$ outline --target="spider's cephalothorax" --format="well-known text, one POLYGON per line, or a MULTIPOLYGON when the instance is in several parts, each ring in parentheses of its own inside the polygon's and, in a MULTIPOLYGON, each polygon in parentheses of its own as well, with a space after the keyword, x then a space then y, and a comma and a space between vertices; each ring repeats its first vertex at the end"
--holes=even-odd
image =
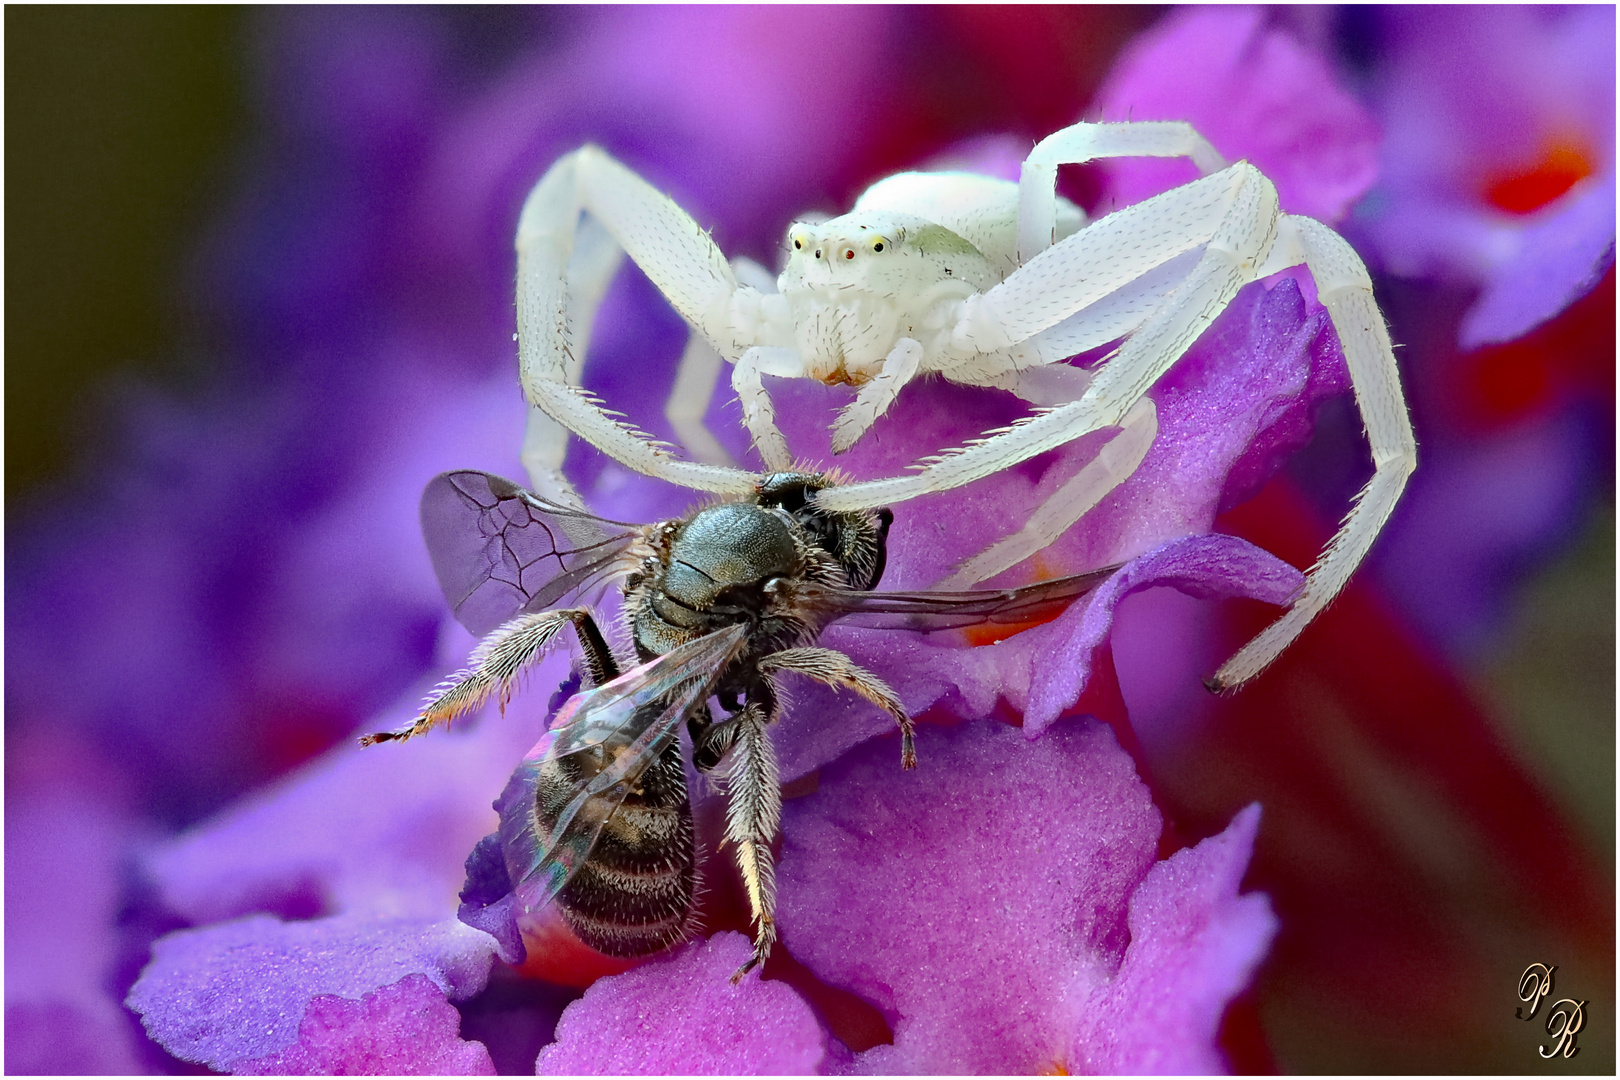
POLYGON ((837 486, 814 497, 824 511, 866 510, 971 483, 1102 428, 1119 428, 1096 458, 1060 487, 1021 529, 964 562, 942 585, 956 588, 1003 572, 1048 545, 1139 467, 1159 430, 1150 390, 1247 283, 1300 264, 1310 271, 1342 344, 1377 469, 1288 612, 1223 666, 1213 684, 1235 686, 1264 668, 1342 588, 1389 516, 1415 464, 1415 446, 1389 338, 1364 265, 1345 241, 1318 221, 1281 212, 1275 186, 1247 161, 1229 165, 1188 123, 1075 124, 1042 140, 1025 161, 1017 183, 963 173, 903 173, 878 182, 842 217, 790 226, 785 267, 776 280, 745 259, 730 264, 705 232, 674 203, 598 148, 587 146, 557 161, 528 197, 518 228, 520 369, 532 410, 524 457, 538 490, 574 499, 559 470, 569 431, 634 469, 700 490, 747 494, 755 477, 736 468, 701 423, 722 359, 734 365, 731 379, 756 448, 769 469, 787 470, 792 457, 778 428, 762 376, 810 378, 859 388, 832 426, 835 452, 855 444, 915 376, 932 371, 961 384, 1004 388, 1045 410, 1009 429, 932 459, 907 475, 837 486), (682 461, 621 423, 579 388, 581 360, 597 306, 623 249, 694 328, 666 414, 697 461, 682 461), (1053 190, 1058 165, 1127 156, 1189 157, 1205 176, 1091 222, 1053 190), (1065 363, 1079 354, 1118 340, 1118 350, 1091 372, 1065 363))

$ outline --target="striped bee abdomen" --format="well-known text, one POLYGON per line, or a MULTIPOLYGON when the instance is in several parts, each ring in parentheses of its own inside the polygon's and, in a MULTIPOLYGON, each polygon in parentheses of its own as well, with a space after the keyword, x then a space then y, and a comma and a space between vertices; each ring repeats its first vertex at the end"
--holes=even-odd
MULTIPOLYGON (((620 957, 640 956, 666 948, 686 938, 694 901, 695 879, 693 828, 679 743, 673 744, 639 776, 634 787, 609 816, 593 849, 555 899, 565 921, 583 943, 606 955, 620 957)), ((545 762, 539 771, 535 813, 543 836, 555 826, 557 816, 578 790, 593 764, 587 755, 572 755, 545 762)))

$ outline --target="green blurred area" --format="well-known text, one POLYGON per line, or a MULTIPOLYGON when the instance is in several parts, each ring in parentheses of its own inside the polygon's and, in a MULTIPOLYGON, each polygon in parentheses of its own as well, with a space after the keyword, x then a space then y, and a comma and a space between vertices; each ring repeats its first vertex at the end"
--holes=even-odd
POLYGON ((186 257, 213 215, 246 121, 244 25, 251 11, 239 7, 8 6, 5 12, 6 110, 5 482, 7 503, 36 490, 80 462, 101 421, 96 401, 109 376, 120 374, 184 382, 177 343, 187 332, 179 285, 186 257))
POLYGON ((1484 699, 1492 702, 1505 739, 1521 750, 1521 760, 1549 791, 1556 792, 1593 849, 1613 860, 1616 839, 1615 632, 1616 547, 1615 510, 1611 503, 1594 513, 1573 548, 1561 560, 1541 569, 1522 589, 1515 607, 1510 637, 1470 674, 1484 699))

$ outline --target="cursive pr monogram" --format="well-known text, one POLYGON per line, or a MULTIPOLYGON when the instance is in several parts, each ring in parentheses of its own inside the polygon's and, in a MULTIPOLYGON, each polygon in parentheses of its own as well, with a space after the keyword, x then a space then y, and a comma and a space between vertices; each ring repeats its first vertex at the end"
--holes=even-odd
MULTIPOLYGON (((1588 1002, 1565 998, 1553 1002, 1546 1024, 1547 1033, 1554 1041, 1551 1045, 1539 1047, 1540 1056, 1546 1060, 1561 1055, 1566 1059, 1573 1057, 1580 1051, 1575 1039, 1585 1024, 1584 1006, 1588 1002)), ((1543 999, 1552 993, 1556 966, 1533 963, 1526 968, 1519 981, 1518 995, 1520 1000, 1530 1006, 1528 1014, 1522 1007, 1515 1009, 1515 1016, 1527 1021, 1535 1017, 1543 999)))
POLYGON ((1525 1014, 1522 1008, 1516 1008, 1515 1015, 1522 1020, 1528 1021, 1535 1016, 1544 997, 1551 993, 1556 966, 1551 967, 1538 963, 1533 963, 1525 969, 1519 982, 1519 999, 1530 1005, 1529 1013, 1525 1014))
POLYGON ((1575 1056, 1580 1050, 1575 1044, 1575 1037, 1584 1026, 1584 1007, 1586 1002, 1566 998, 1555 1002, 1547 1022, 1547 1033, 1558 1041, 1550 1047, 1541 1047, 1539 1051, 1542 1057, 1549 1059, 1560 1054, 1566 1059, 1575 1056))

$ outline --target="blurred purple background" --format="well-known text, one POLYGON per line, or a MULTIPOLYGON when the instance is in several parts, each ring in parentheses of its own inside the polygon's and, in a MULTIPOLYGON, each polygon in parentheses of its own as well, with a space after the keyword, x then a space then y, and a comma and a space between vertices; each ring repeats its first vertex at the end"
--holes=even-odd
MULTIPOLYGON (((927 9, 49 11, 8 9, 6 906, 8 1070, 173 1069, 120 1004, 157 935, 183 922, 151 901, 138 864, 143 851, 330 748, 456 658, 414 519, 421 485, 442 468, 477 467, 516 477, 522 410, 513 367, 510 240, 520 200, 551 160, 588 139, 601 143, 694 213, 727 252, 774 265, 783 227, 803 209, 841 210, 868 182, 984 135, 1029 142, 1095 110, 1158 8, 927 9)), ((1238 1068, 1296 1071, 1520 1071, 1544 1067, 1514 1009, 1517 974, 1532 961, 1559 965, 1559 991, 1591 999, 1576 1072, 1613 1071, 1614 549, 1613 10, 1271 10, 1266 20, 1324 58, 1381 130, 1380 175, 1340 228, 1365 255, 1396 341, 1423 458, 1404 502, 1353 586, 1268 674, 1232 698, 1210 699, 1197 682, 1267 617, 1264 610, 1155 590, 1127 600, 1112 648, 1170 847, 1217 832, 1251 800, 1266 807, 1248 887, 1268 891, 1284 927, 1254 990, 1229 1011, 1222 1044, 1238 1068), (1167 632, 1185 635, 1184 673, 1144 648, 1167 632)), ((1369 468, 1352 404, 1325 406, 1312 445, 1220 526, 1307 566, 1369 468)), ((679 321, 632 271, 619 278, 593 353, 592 386, 616 406, 663 393, 636 372, 667 380, 682 343, 679 321)), ((1101 170, 1071 169, 1064 190, 1094 210, 1109 181, 1101 170)), ((674 491, 640 518, 679 511, 686 497, 674 491)), ((602 460, 582 451, 570 466, 594 478, 602 460)), ((635 419, 669 438, 657 410, 635 419)))

